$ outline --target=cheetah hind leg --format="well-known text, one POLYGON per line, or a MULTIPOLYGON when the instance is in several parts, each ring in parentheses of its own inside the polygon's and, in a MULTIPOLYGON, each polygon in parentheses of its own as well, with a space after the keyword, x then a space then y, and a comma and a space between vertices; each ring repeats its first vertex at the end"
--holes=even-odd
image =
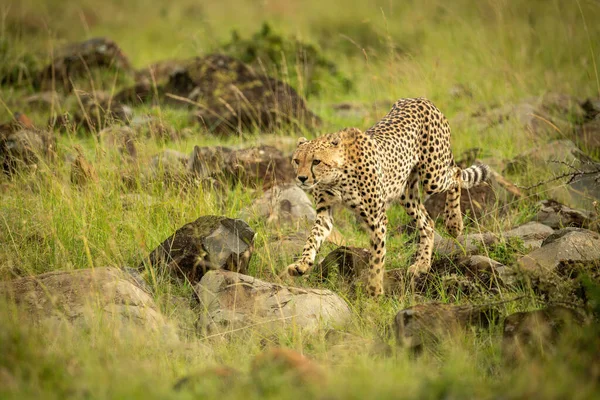
POLYGON ((455 238, 461 234, 463 230, 463 220, 460 206, 461 190, 460 186, 457 182, 451 186, 451 187, 446 193, 446 197, 444 215, 445 226, 448 233, 455 238))

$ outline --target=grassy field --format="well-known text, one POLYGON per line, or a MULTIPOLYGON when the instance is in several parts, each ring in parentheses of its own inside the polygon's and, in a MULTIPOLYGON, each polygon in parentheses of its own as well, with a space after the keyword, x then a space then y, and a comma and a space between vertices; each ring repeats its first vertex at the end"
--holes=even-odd
MULTIPOLYGON (((240 38, 250 38, 267 21, 275 32, 312 44, 354 84, 348 91, 324 75, 318 93, 311 93, 302 73, 289 80, 324 121, 320 134, 353 125, 365 130, 388 110, 384 105, 362 116, 342 117, 331 108, 334 103, 385 104, 402 97, 429 97, 450 119, 453 131, 452 145, 455 155, 478 146, 485 157, 506 160, 550 138, 537 136, 512 121, 482 131, 456 116, 557 91, 583 99, 600 96, 600 3, 591 0, 457 1, 335 1, 175 0, 159 5, 141 1, 7 0, 0 5, 0 72, 21 65, 44 65, 61 45, 103 35, 116 41, 137 69, 164 59, 179 59, 218 52, 236 31, 240 38), (453 96, 454 88, 467 88, 468 96, 453 96)), ((377 300, 352 295, 336 280, 322 284, 348 298, 354 317, 349 332, 390 346, 389 352, 371 352, 366 348, 335 352, 322 335, 308 335, 291 331, 267 339, 311 357, 324 368, 321 380, 301 385, 276 369, 260 376, 252 373, 251 360, 263 350, 265 338, 254 332, 229 340, 221 337, 205 338, 195 332, 193 307, 170 301, 174 297, 191 297, 191 287, 146 274, 162 311, 181 327, 182 344, 164 343, 160 337, 123 337, 109 327, 81 330, 28 325, 8 303, 0 306, 0 398, 307 398, 414 398, 425 399, 498 398, 598 398, 597 327, 576 329, 551 351, 516 364, 509 363, 501 355, 501 322, 487 330, 453 336, 418 357, 395 345, 388 328, 397 310, 424 301, 408 290, 404 295, 377 300), (240 370, 231 384, 205 373, 206 368, 225 365, 240 370), (172 386, 185 375, 194 383, 175 391, 172 386)), ((104 149, 92 136, 81 133, 58 136, 58 162, 42 166, 34 173, 12 178, 0 175, 0 280, 57 270, 107 266, 135 267, 153 249, 178 228, 202 215, 217 214, 235 217, 261 193, 238 186, 222 197, 199 188, 183 189, 157 184, 137 190, 158 200, 152 207, 141 203, 125 209, 121 195, 126 192, 118 177, 122 162, 117 151, 104 149), (70 185, 68 157, 79 144, 98 172, 99 182, 82 188, 70 185)), ((145 140, 137 148, 142 169, 156 152, 168 148, 190 153, 194 145, 248 146, 267 141, 289 151, 288 137, 297 135, 283 130, 266 136, 257 131, 230 138, 214 136, 194 126, 190 136, 176 141, 145 140)), ((259 220, 250 220, 259 244, 250 267, 251 275, 270 277, 288 265, 269 245, 270 230, 259 220)), ((0 86, 0 122, 8 121, 15 111, 25 112, 38 126, 45 126, 49 113, 21 106, 18 100, 34 91, 29 86, 0 86)), ((546 196, 542 190, 524 197, 507 215, 467 227, 469 231, 487 230, 498 232, 531 219, 537 198, 546 196)), ((449 303, 483 302, 522 296, 521 300, 501 305, 504 314, 540 308, 545 304, 526 287, 503 295, 472 299, 448 295, 441 289, 435 296, 449 303)), ((416 245, 407 234, 393 233, 389 237, 387 268, 407 268, 416 245)), ((337 215, 341 233, 349 244, 366 247, 369 240, 348 212, 337 215)), ((178 129, 187 125, 187 113, 165 107, 134 111, 155 113, 178 129)), ((519 247, 492 248, 493 255, 510 260, 519 255, 519 247)), ((394 206, 389 212, 391 228, 408 220, 402 208, 394 206)), ((522 185, 537 181, 538 175, 531 173, 510 177, 522 185)), ((302 72, 302 60, 288 60, 291 66, 302 72)), ((329 244, 321 250, 322 255, 335 247, 329 244)), ((316 285, 310 281, 298 281, 298 285, 316 285)))

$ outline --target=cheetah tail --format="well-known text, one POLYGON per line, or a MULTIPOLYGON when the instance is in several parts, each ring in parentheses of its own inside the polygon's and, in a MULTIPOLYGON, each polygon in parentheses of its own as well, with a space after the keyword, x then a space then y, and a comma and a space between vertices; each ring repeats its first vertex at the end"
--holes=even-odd
POLYGON ((490 170, 488 166, 483 164, 474 165, 461 171, 461 188, 469 189, 482 183, 488 180, 490 176, 490 170))

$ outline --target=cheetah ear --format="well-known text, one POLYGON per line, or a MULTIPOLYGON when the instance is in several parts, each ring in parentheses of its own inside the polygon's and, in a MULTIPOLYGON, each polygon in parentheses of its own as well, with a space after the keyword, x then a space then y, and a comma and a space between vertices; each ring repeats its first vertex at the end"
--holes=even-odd
POLYGON ((345 137, 350 140, 354 140, 361 132, 358 128, 349 128, 348 130, 347 128, 344 132, 345 137))
POLYGON ((308 139, 304 137, 300 137, 297 141, 297 146, 298 146, 307 142, 308 142, 308 139))
POLYGON ((333 134, 332 135, 330 140, 331 146, 332 144, 335 148, 336 147, 340 144, 341 140, 341 138, 339 134, 337 133, 333 134))

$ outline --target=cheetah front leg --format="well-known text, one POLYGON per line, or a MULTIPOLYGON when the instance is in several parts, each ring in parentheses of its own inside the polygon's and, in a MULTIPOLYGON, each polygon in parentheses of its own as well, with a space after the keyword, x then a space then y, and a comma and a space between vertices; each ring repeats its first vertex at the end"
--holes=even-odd
POLYGON ((376 297, 384 294, 383 282, 385 269, 386 245, 386 237, 388 220, 386 213, 386 206, 383 199, 375 202, 373 198, 370 203, 364 203, 359 207, 355 208, 360 220, 370 234, 370 253, 367 289, 370 296, 376 297))
POLYGON ((333 226, 333 222, 331 205, 329 199, 315 194, 317 198, 317 216, 306 243, 303 250, 302 256, 299 261, 292 264, 287 267, 288 274, 294 276, 300 276, 304 274, 314 265, 314 261, 319 250, 322 244, 331 233, 333 226))
POLYGON ((418 185, 418 175, 413 175, 407 184, 404 195, 402 197, 403 204, 409 216, 411 216, 416 223, 417 230, 419 235, 418 247, 414 263, 408 269, 409 273, 416 275, 427 272, 430 268, 434 242, 434 223, 421 201, 418 185))

